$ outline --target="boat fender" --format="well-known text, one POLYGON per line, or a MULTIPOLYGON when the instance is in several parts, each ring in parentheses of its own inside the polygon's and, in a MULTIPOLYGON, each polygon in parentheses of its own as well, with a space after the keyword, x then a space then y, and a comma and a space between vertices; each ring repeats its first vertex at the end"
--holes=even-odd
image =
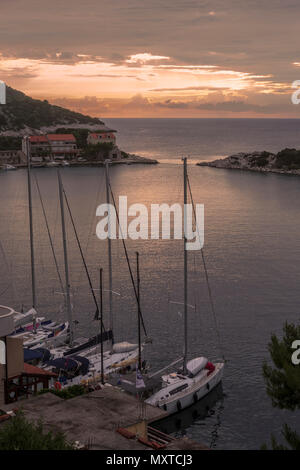
POLYGON ((165 404, 164 403, 163 408, 166 412, 167 410, 167 405, 165 404))
POLYGON ((196 391, 193 396, 194 403, 196 403, 198 401, 198 397, 196 391))
POLYGON ((180 411, 181 411, 182 407, 180 400, 178 400, 177 403, 177 410, 180 411))
POLYGON ((208 382, 206 385, 207 390, 210 390, 210 384, 208 382))
POLYGON ((61 383, 57 381, 57 383, 56 381, 54 385, 56 390, 61 390, 61 383))

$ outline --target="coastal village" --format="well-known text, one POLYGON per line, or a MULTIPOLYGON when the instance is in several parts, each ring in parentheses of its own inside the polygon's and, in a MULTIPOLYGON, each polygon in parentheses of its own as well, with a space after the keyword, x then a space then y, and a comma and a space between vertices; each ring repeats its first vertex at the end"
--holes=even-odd
MULTIPOLYGON (((102 165, 104 161, 108 159, 113 163, 123 163, 127 164, 138 163, 157 163, 156 160, 141 157, 136 155, 130 154, 120 150, 116 142, 116 130, 103 126, 98 127, 96 131, 88 131, 86 139, 86 144, 85 149, 79 146, 74 133, 55 133, 32 135, 27 136, 30 145, 31 159, 32 167, 74 166, 95 165, 102 165)), ((26 136, 23 136, 21 149, 0 150, 0 169, 5 170, 11 170, 27 166, 26 136)))

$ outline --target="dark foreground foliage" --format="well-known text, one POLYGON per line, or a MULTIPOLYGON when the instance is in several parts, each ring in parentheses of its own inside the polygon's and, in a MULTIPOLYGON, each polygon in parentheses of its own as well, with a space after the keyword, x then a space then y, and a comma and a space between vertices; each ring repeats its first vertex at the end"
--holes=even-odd
POLYGON ((64 434, 60 432, 55 433, 45 431, 42 421, 37 423, 31 422, 25 418, 23 412, 18 411, 15 417, 13 417, 8 421, 4 423, 0 426, 0 450, 69 450, 73 449, 73 446, 67 442, 64 434))
MULTIPOLYGON (((300 327, 293 324, 286 323, 284 327, 284 334, 282 340, 278 339, 276 335, 272 335, 269 345, 269 350, 273 364, 272 366, 264 362, 263 369, 263 374, 267 387, 267 392, 272 400, 272 405, 277 408, 295 411, 300 409, 300 365, 293 364, 292 360, 292 356, 295 351, 292 346, 295 341, 300 340, 300 327)), ((278 444, 274 436, 270 436, 273 450, 300 450, 300 435, 286 424, 283 427, 282 433, 287 445, 278 444)))

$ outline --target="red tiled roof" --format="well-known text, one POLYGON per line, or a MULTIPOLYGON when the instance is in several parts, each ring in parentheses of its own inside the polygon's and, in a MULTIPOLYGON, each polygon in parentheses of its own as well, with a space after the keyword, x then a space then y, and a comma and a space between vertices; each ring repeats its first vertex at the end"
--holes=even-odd
POLYGON ((47 137, 50 141, 69 141, 76 142, 76 140, 73 134, 48 134, 47 137))
POLYGON ((47 137, 43 135, 38 135, 40 136, 30 136, 29 139, 30 142, 38 143, 41 142, 46 143, 48 142, 47 137))
POLYGON ((58 375, 54 373, 37 367, 26 363, 24 363, 24 373, 28 375, 42 375, 50 377, 55 377, 58 375))

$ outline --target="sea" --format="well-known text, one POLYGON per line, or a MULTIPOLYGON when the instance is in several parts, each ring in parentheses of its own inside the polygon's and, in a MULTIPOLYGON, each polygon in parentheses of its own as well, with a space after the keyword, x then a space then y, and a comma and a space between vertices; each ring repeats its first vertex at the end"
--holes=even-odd
MULTIPOLYGON (((272 333, 280 336, 285 322, 300 323, 300 177, 236 171, 195 166, 198 161, 211 160, 240 152, 259 150, 278 151, 284 148, 300 148, 300 120, 254 119, 105 119, 106 124, 117 130, 117 142, 124 151, 159 160, 159 165, 118 165, 110 169, 111 184, 115 197, 127 195, 129 203, 143 203, 148 209, 152 203, 181 203, 183 199, 183 179, 182 156, 188 157, 188 171, 194 202, 204 204, 205 218, 204 252, 216 316, 212 314, 201 254, 197 251, 189 251, 188 294, 188 347, 190 357, 203 355, 213 361, 225 356, 226 362, 222 385, 193 407, 159 424, 161 429, 177 437, 186 436, 215 449, 258 449, 264 444, 270 447, 271 433, 282 443, 281 430, 284 422, 299 430, 299 412, 290 412, 274 408, 267 394, 262 372, 264 362, 271 363, 268 348, 272 333)), ((183 244, 181 240, 127 240, 126 244, 133 274, 136 275, 136 251, 140 254, 141 304, 147 336, 153 340, 144 347, 144 357, 153 371, 163 368, 183 354, 183 244)), ((31 307, 30 261, 26 170, 0 172, 0 304, 26 310, 31 307)), ((40 187, 52 241, 57 255, 60 273, 64 276, 61 229, 56 168, 33 169, 33 205, 38 314, 58 320, 64 318, 63 293, 53 258, 36 184, 36 179, 40 187)), ((108 326, 108 277, 107 242, 96 237, 96 226, 100 219, 96 214, 97 207, 105 201, 105 176, 103 168, 64 168, 60 172, 95 292, 99 297, 99 269, 104 268, 104 319, 108 326)), ((137 307, 121 240, 113 240, 113 327, 116 340, 137 341, 137 307)), ((66 218, 72 304, 77 336, 96 334, 100 325, 94 321, 95 307, 68 212, 66 218)))

